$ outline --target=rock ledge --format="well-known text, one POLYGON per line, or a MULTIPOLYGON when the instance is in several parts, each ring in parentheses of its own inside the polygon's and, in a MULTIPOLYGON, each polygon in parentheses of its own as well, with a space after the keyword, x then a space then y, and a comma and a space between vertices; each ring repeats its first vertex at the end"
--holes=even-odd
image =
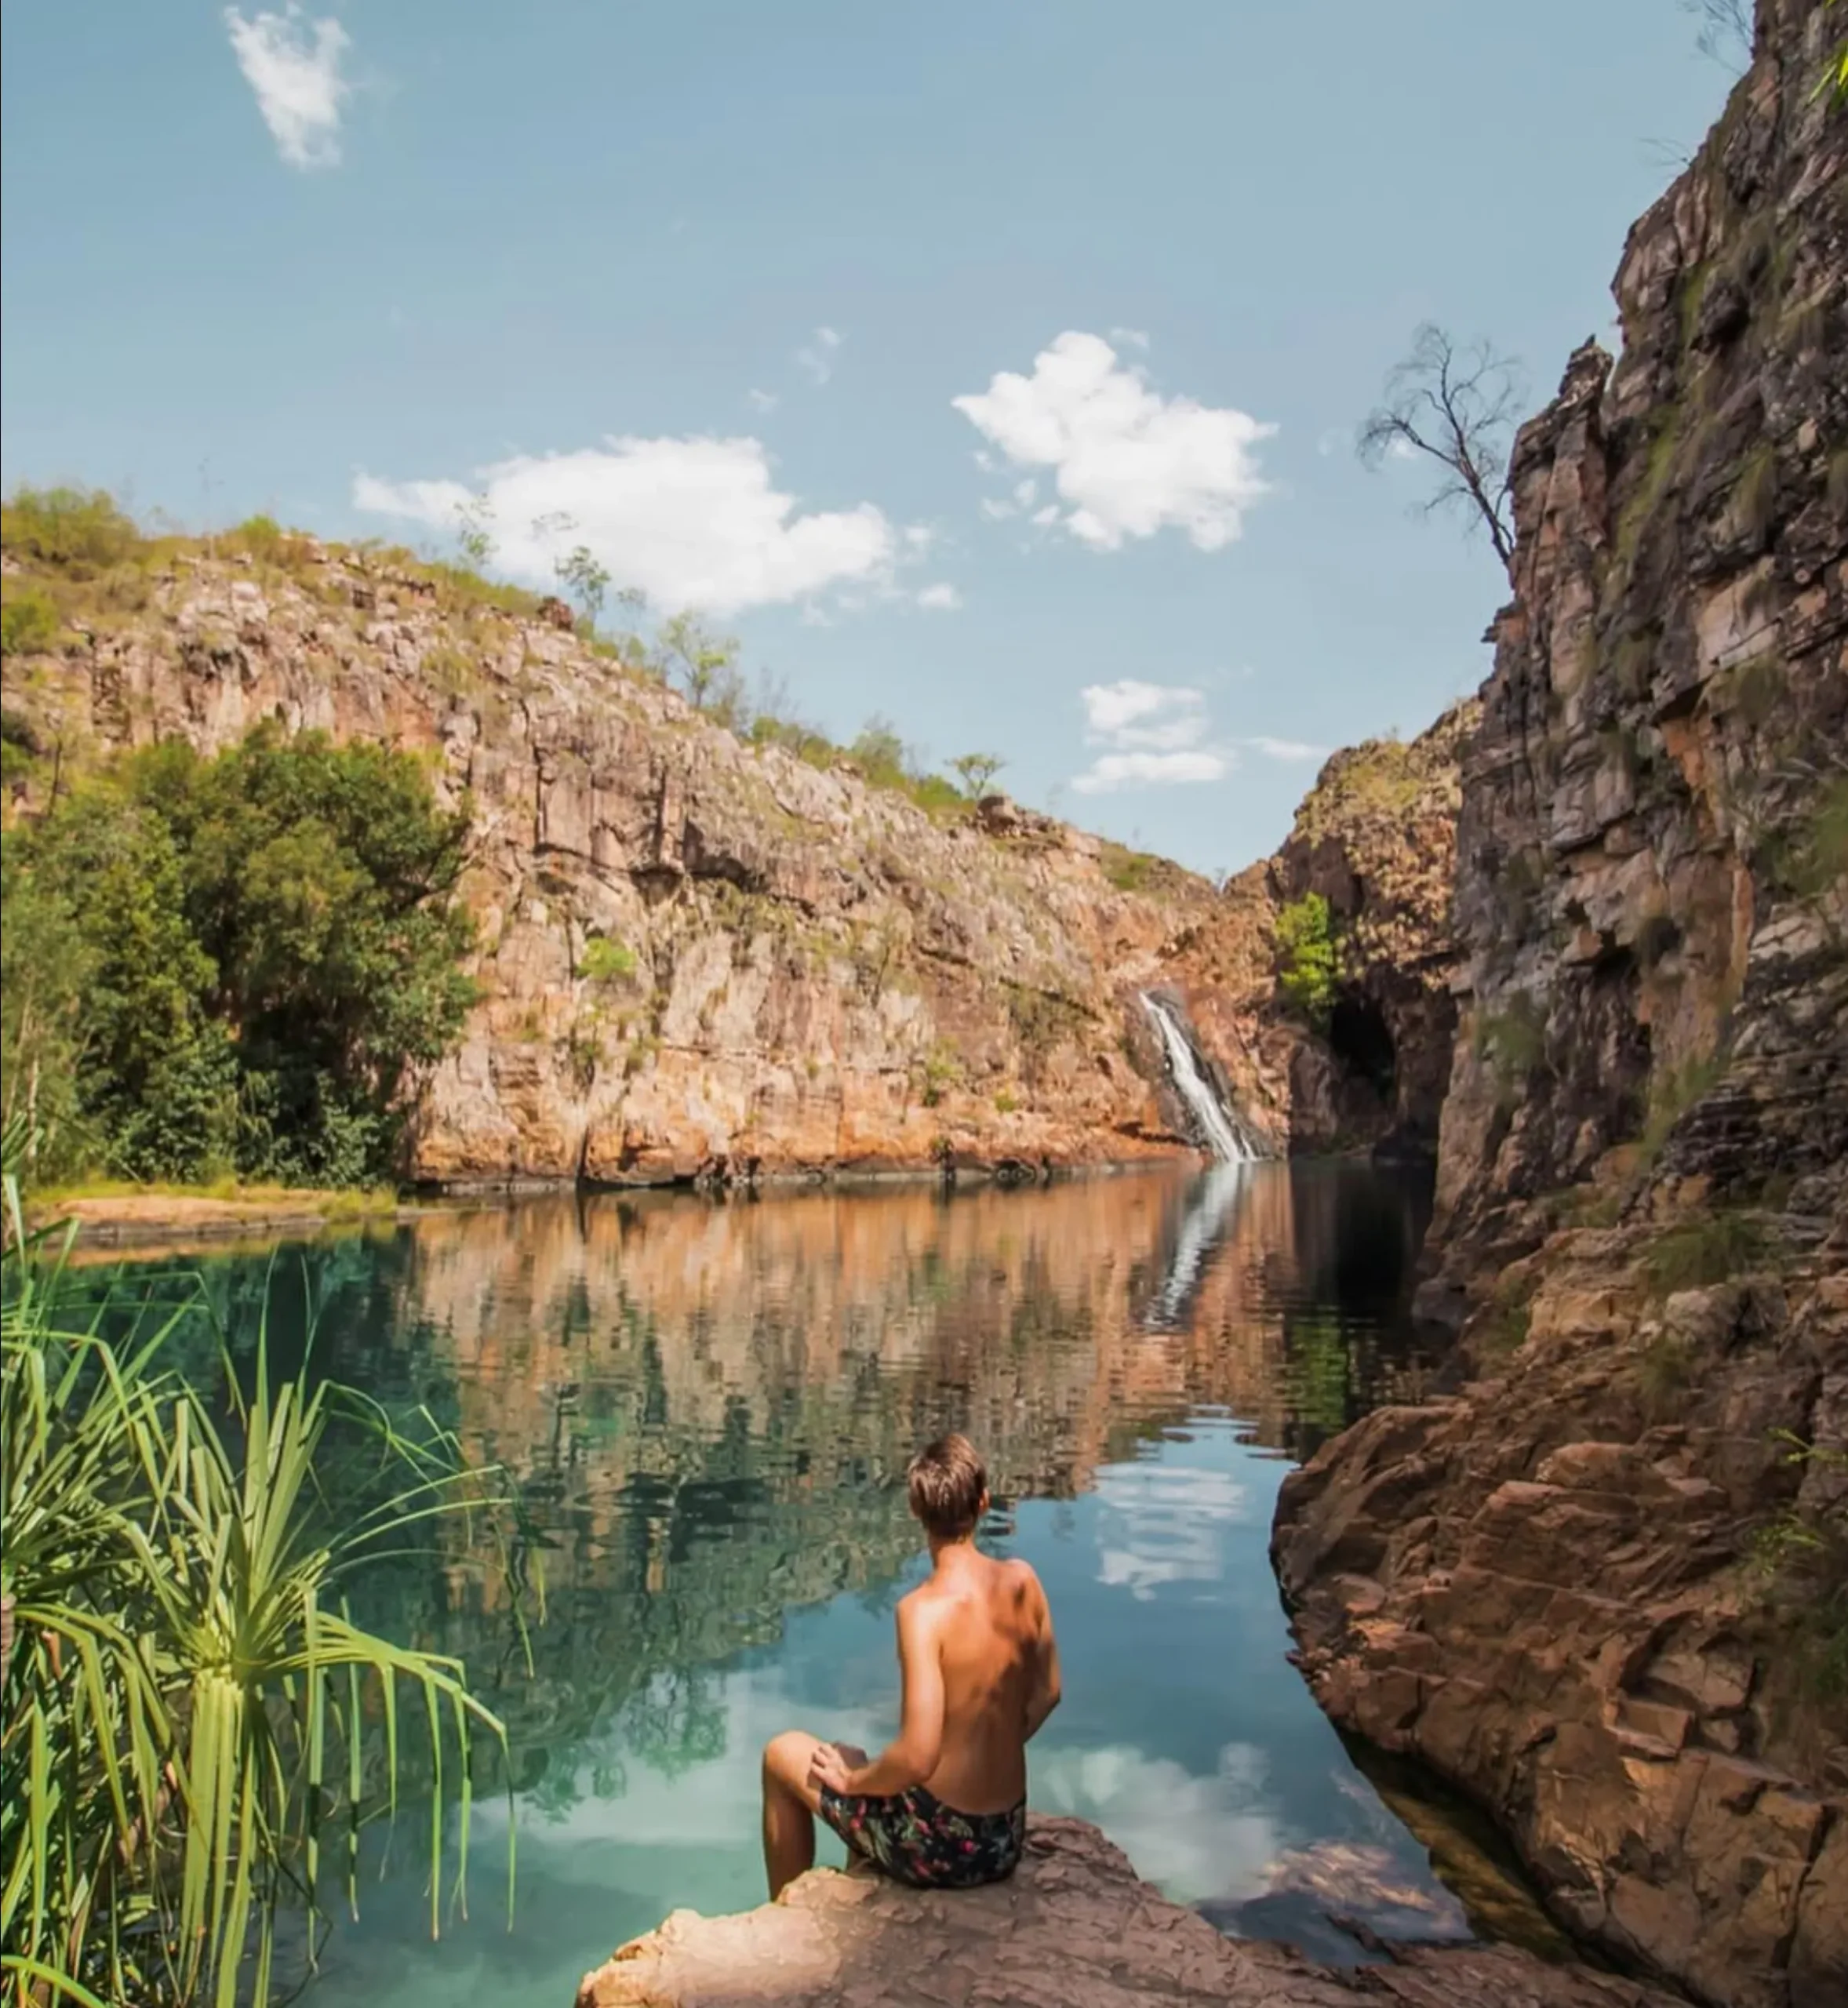
POLYGON ((1668 1997, 1641 1984, 1577 1969, 1552 1966, 1504 1947, 1401 1951, 1392 1964, 1342 1974, 1311 1964, 1282 1947, 1231 1941, 1138 1879, 1125 1856, 1093 1827, 1074 1819, 1034 1818, 1025 1861, 1011 1883, 971 1893, 919 1894, 882 1881, 820 1869, 798 1880, 777 1903, 718 1919, 677 1911, 657 1930, 626 1945, 582 1982, 576 2008, 1354 2008, 1357 2000, 1439 2008, 1672 2008, 1668 1997))

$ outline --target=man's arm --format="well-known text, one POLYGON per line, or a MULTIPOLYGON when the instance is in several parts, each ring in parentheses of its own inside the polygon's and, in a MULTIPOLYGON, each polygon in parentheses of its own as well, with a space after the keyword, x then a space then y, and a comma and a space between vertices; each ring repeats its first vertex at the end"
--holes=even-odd
POLYGON ((846 1795, 888 1796, 925 1781, 935 1770, 940 1758, 946 1701, 935 1624, 926 1609, 907 1603, 900 1606, 897 1627, 903 1692, 901 1726, 897 1739, 871 1763, 849 1770, 831 1746, 823 1746, 814 1759, 810 1775, 814 1783, 846 1795))
POLYGON ((1024 1722, 1024 1741, 1031 1741, 1059 1704, 1063 1692, 1057 1649, 1049 1606, 1036 1576, 1033 1579, 1033 1597, 1037 1607, 1037 1629, 1033 1674, 1028 1689, 1024 1722))

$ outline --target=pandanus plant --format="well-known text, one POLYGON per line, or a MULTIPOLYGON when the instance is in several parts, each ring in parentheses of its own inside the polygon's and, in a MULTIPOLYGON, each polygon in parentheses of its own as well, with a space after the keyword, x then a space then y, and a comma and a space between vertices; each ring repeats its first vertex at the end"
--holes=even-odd
POLYGON ((482 1734, 506 1747, 502 1725, 469 1693, 459 1661, 398 1646, 352 1623, 342 1592, 354 1571, 386 1548, 403 1548, 431 1519, 485 1503, 441 1433, 409 1440, 362 1398, 301 1373, 273 1386, 260 1332, 251 1386, 216 1406, 162 1363, 162 1349, 197 1303, 173 1308, 126 1340, 107 1337, 104 1311, 71 1317, 64 1249, 27 1231, 14 1176, 5 1175, 3 1453, 5 1654, 0 1675, 0 1969, 7 2003, 147 2004, 271 1999, 279 1919, 291 1909, 305 1916, 310 1961, 330 1879, 352 1900, 361 1823, 396 1810, 402 1699, 414 1695, 430 1755, 429 1862, 432 1932, 440 1923, 451 1806, 456 1890, 465 1882, 474 1743, 482 1734), (336 1411, 365 1414, 384 1496, 357 1515, 330 1513, 316 1481, 317 1461, 336 1411))

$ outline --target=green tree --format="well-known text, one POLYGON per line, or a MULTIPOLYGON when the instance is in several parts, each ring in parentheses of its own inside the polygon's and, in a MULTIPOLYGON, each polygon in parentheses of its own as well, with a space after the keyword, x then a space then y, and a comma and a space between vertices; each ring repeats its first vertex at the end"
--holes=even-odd
POLYGON ((1326 1024, 1334 1001, 1340 977, 1340 955, 1331 909, 1325 896, 1312 892, 1281 908, 1276 924, 1279 988, 1286 1001, 1318 1029, 1326 1024))
MULTIPOLYGON (((409 755, 265 730, 213 759, 173 741, 135 754, 64 798, 42 825, 7 836, 8 873, 45 916, 33 937, 59 964, 45 984, 76 983, 75 1103, 113 1167, 136 1177, 194 1179, 231 1168, 250 1174, 347 1185, 390 1175, 395 1166, 407 1087, 453 1041, 474 992, 460 967, 472 929, 452 897, 464 862, 467 811, 438 809, 424 773, 409 755)), ((11 996, 31 952, 8 945, 9 1074, 27 1046, 25 1006, 11 996)))
POLYGON ((598 619, 612 576, 607 568, 598 562, 588 547, 580 544, 555 563, 555 573, 564 590, 577 602, 585 620, 594 629, 598 619))
POLYGON ((660 628, 653 654, 654 666, 670 682, 677 681, 694 708, 705 712, 722 708, 734 712, 742 701, 742 686, 737 668, 739 646, 734 638, 711 636, 695 613, 684 611, 668 619, 660 628))
POLYGON ((494 511, 487 494, 481 492, 455 505, 457 545, 465 568, 478 575, 484 572, 498 546, 493 529, 494 511))
POLYGON ((991 753, 973 752, 959 756, 950 762, 952 771, 957 775, 966 794, 977 801, 986 794, 997 774, 1006 763, 1002 757, 991 753))
POLYGON ((868 718, 847 751, 865 778, 877 785, 899 786, 910 777, 911 765, 906 745, 892 722, 879 714, 868 718))
POLYGON ((5 919, 0 930, 0 1069, 3 1069, 3 1119, 9 1132, 16 1126, 26 1153, 24 1172, 34 1180, 55 1180, 81 1168, 90 1147, 80 1115, 78 1087, 82 1047, 82 1002, 90 978, 90 948, 64 902, 22 866, 23 846, 16 834, 0 835, 0 902, 5 919))

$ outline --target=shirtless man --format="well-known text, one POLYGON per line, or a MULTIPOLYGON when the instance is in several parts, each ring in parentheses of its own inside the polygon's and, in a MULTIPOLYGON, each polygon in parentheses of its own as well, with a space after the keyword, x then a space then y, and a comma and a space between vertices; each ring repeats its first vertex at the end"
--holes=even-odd
POLYGON ((826 1821, 857 1857, 913 1887, 969 1887, 1010 1876, 1020 1858, 1025 1831, 1025 1747, 1061 1697, 1057 1655, 1047 1602, 1035 1572, 1024 1562, 996 1562, 977 1549, 973 1535, 990 1500, 982 1461, 964 1437, 950 1435, 914 1457, 907 1471, 911 1509, 926 1529, 933 1567, 929 1580, 901 1600, 897 1617, 903 1697, 900 1733, 879 1758, 795 1730, 775 1737, 763 1753, 763 1848, 771 1897, 813 1864, 816 1816, 826 1821))

